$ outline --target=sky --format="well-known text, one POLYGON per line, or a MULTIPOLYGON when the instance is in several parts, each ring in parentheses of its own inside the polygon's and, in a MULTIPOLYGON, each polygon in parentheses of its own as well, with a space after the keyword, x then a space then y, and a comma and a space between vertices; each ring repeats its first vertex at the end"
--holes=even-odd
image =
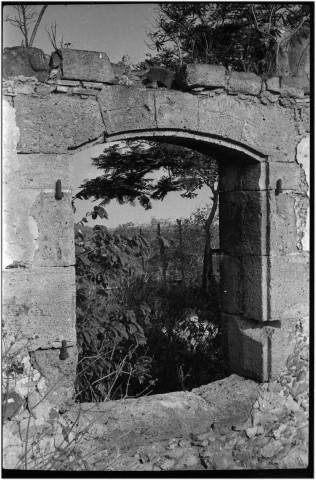
MULTIPOLYGON (((49 4, 44 14, 35 39, 34 46, 42 49, 45 53, 50 54, 53 50, 46 30, 56 22, 58 39, 63 39, 64 43, 71 42, 70 48, 106 52, 112 63, 118 63, 124 55, 129 55, 133 65, 145 59, 146 53, 157 53, 149 50, 145 42, 146 38, 146 29, 151 28, 155 22, 157 3, 131 3, 127 4, 115 2, 110 4, 81 3, 75 4, 49 4)), ((119 205, 117 201, 112 201, 106 208, 109 218, 104 224, 110 228, 114 228, 119 225, 131 221, 136 224, 150 222, 151 218, 169 218, 173 220, 187 217, 195 210, 210 202, 210 190, 205 186, 196 198, 191 200, 182 198, 179 193, 172 192, 162 201, 153 202, 153 208, 147 212, 141 206, 119 205)), ((99 145, 88 149, 84 150, 72 156, 74 179, 73 177, 74 195, 78 191, 85 178, 93 178, 103 173, 91 165, 92 157, 101 154, 106 145, 99 145)), ((8 22, 3 22, 3 47, 21 45, 22 37, 21 33, 8 22)), ((91 208, 91 202, 78 200, 76 204, 77 211, 75 217, 75 221, 79 221, 91 208)), ((14 15, 12 5, 3 6, 3 21, 7 14, 14 15)), ((100 219, 94 221, 88 216, 90 226, 96 223, 103 223, 100 219)), ((38 3, 38 9, 44 4, 38 3)))

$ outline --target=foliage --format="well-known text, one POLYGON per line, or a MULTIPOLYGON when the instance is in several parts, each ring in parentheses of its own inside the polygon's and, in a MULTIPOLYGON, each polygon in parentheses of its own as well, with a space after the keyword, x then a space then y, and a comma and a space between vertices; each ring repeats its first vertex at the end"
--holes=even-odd
POLYGON ((93 164, 99 169, 104 170, 104 174, 92 180, 88 180, 81 186, 82 190, 75 197, 83 199, 93 197, 97 200, 103 199, 99 206, 105 205, 113 199, 117 199, 121 203, 131 203, 137 200, 146 210, 152 208, 151 200, 163 200, 168 193, 172 191, 182 192, 182 197, 192 198, 197 195, 196 190, 200 189, 205 184, 209 186, 213 185, 217 177, 217 165, 215 161, 207 156, 186 148, 167 144, 148 143, 150 148, 144 148, 142 143, 129 142, 127 151, 122 155, 121 150, 115 145, 106 150, 98 157, 93 159, 93 164), (158 179, 148 176, 160 171, 164 172, 158 179))
POLYGON ((149 47, 159 53, 155 58, 151 56, 144 62, 143 67, 158 63, 173 68, 180 63, 206 63, 223 65, 229 69, 243 71, 252 71, 258 74, 267 74, 279 71, 279 63, 280 47, 285 47, 289 42, 309 35, 310 8, 309 4, 285 3, 233 3, 229 2, 207 3, 176 2, 178 3, 159 3, 157 20, 153 30, 148 30, 149 47))
POLYGON ((76 264, 77 314, 77 329, 80 359, 77 386, 78 398, 82 401, 102 401, 107 398, 119 398, 130 393, 135 388, 149 379, 148 370, 150 359, 146 356, 144 347, 146 343, 143 326, 148 321, 149 309, 145 302, 140 302, 137 293, 142 289, 143 265, 149 250, 149 246, 145 238, 140 235, 134 237, 112 234, 103 226, 96 226, 92 229, 78 224, 75 229, 76 264), (135 295, 125 293, 135 289, 135 295))
POLYGON ((19 5, 12 5, 12 8, 16 11, 16 15, 14 17, 6 16, 5 21, 7 21, 13 26, 18 28, 22 33, 24 40, 24 47, 32 47, 34 42, 35 37, 40 23, 46 9, 48 5, 44 5, 39 12, 34 5, 21 4, 19 5), (30 26, 35 23, 32 33, 31 37, 29 40, 30 26))
POLYGON ((122 155, 121 150, 115 145, 93 160, 93 164, 104 171, 103 175, 92 180, 88 180, 81 186, 82 190, 75 197, 85 199, 92 197, 96 199, 104 198, 99 207, 109 203, 111 199, 116 199, 122 204, 128 202, 132 203, 137 200, 146 210, 152 207, 151 200, 163 200, 168 193, 174 191, 182 192, 181 197, 192 198, 197 195, 197 190, 201 189, 203 185, 208 185, 213 195, 213 204, 204 226, 205 232, 205 242, 202 287, 205 293, 209 287, 211 252, 211 225, 216 212, 218 200, 218 190, 215 186, 217 179, 217 164, 215 160, 207 156, 186 148, 174 145, 150 143, 145 149, 143 143, 136 142, 129 142, 127 151, 122 155))

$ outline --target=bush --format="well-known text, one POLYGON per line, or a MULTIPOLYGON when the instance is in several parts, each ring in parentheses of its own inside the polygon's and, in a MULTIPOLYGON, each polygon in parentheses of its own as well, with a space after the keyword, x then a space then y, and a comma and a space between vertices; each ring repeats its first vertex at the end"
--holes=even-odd
POLYGON ((146 342, 143 326, 148 320, 149 307, 127 292, 140 288, 143 272, 142 264, 149 247, 145 238, 139 235, 133 237, 111 234, 104 226, 95 226, 93 229, 77 225, 75 229, 76 259, 77 323, 77 330, 79 350, 79 359, 77 389, 77 397, 81 402, 100 401, 119 398, 137 393, 137 387, 146 390, 146 385, 150 386, 151 377, 149 371, 150 359, 146 354, 145 346, 146 342))

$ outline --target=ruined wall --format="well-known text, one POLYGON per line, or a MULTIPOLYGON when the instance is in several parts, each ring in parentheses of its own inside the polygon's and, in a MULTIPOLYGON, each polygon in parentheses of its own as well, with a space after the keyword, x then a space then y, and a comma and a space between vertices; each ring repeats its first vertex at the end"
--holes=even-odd
POLYGON ((194 65, 188 69, 188 92, 145 88, 138 73, 125 68, 113 68, 106 54, 66 50, 55 58, 45 81, 34 68, 34 77, 11 74, 4 81, 3 110, 5 119, 3 145, 3 178, 4 182, 3 329, 6 345, 10 348, 6 364, 10 386, 10 411, 5 417, 12 419, 6 426, 10 445, 21 445, 20 435, 26 413, 25 406, 39 412, 32 422, 34 436, 46 428, 53 432, 53 420, 72 397, 77 357, 75 323, 75 288, 73 222, 71 202, 71 154, 93 143, 122 138, 145 138, 182 144, 219 157, 221 170, 220 217, 221 250, 225 253, 222 268, 223 290, 223 319, 226 331, 228 357, 233 370, 265 381, 276 376, 291 351, 291 342, 297 322, 308 315, 309 187, 309 87, 306 77, 262 79, 253 74, 227 72, 222 66, 194 65), (62 341, 67 341, 67 359, 60 358, 62 341), (62 199, 55 197, 57 180, 61 180, 62 199), (12 373, 10 365, 15 357, 18 368, 12 373))

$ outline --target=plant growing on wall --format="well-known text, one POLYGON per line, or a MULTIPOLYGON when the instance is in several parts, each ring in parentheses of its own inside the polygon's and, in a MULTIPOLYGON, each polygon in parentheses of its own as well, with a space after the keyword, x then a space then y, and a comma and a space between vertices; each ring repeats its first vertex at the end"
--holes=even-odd
POLYGON ((157 18, 153 28, 148 29, 149 48, 158 52, 156 56, 148 55, 148 59, 142 63, 142 68, 158 64, 173 68, 182 63, 203 63, 224 65, 228 69, 240 71, 250 71, 260 74, 280 73, 280 54, 286 55, 288 45, 291 40, 309 37, 310 8, 309 4, 285 3, 239 3, 224 2, 212 3, 171 2, 158 4, 157 18), (181 51, 181 62, 179 57, 181 51))
POLYGON ((23 36, 24 47, 32 47, 34 42, 37 31, 43 16, 48 5, 44 5, 38 12, 37 8, 33 5, 22 4, 20 5, 12 5, 12 7, 16 13, 14 17, 10 17, 9 13, 5 18, 5 21, 7 21, 12 25, 20 30, 23 36), (31 25, 35 23, 34 27, 31 34, 30 31, 31 25), (29 39, 30 33, 31 37, 29 39))

